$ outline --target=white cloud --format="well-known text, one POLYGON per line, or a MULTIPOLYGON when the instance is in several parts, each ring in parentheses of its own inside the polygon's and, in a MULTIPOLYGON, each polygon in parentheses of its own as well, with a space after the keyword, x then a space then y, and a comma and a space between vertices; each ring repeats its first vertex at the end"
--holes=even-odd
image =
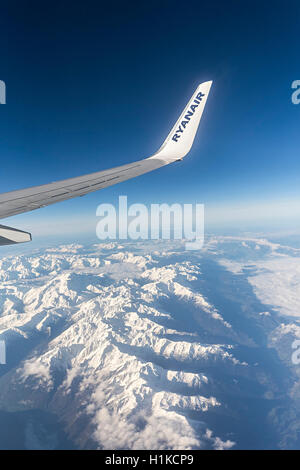
POLYGON ((21 377, 24 381, 26 380, 31 376, 32 376, 36 377, 49 384, 51 384, 51 376, 49 368, 49 366, 44 364, 39 357, 31 360, 25 361, 23 367, 21 371, 21 377))

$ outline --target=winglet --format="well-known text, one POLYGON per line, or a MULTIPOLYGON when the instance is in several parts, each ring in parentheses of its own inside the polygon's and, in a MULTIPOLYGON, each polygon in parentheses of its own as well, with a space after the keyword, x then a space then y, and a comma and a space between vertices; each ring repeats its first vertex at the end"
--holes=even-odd
POLYGON ((192 146, 198 127, 206 102, 212 83, 212 81, 209 81, 202 83, 198 86, 178 120, 170 132, 168 136, 160 148, 151 158, 157 158, 164 160, 168 163, 181 159, 189 152, 192 146))

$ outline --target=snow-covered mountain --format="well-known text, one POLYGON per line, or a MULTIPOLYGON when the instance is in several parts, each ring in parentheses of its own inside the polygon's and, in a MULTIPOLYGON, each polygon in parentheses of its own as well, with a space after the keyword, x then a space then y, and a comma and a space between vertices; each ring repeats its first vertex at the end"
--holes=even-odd
MULTIPOLYGON (((281 433, 274 425, 278 415, 276 408, 286 400, 282 385, 292 386, 294 372, 287 369, 274 348, 272 338, 282 323, 278 316, 260 303, 262 285, 269 286, 249 273, 249 255, 258 277, 263 275, 262 259, 256 255, 261 249, 268 258, 271 267, 275 260, 291 258, 299 267, 297 253, 282 253, 281 247, 260 239, 228 239, 219 237, 210 239, 202 253, 186 252, 182 243, 110 243, 83 245, 64 245, 13 257, 5 256, 0 259, 0 339, 6 342, 8 364, 0 367, 0 410, 13 414, 39 410, 54 415, 69 440, 76 448, 169 449, 258 447, 262 435, 268 433, 261 447, 280 445, 281 433), (230 245, 230 257, 225 255, 230 245)), ((42 443, 36 428, 39 424, 31 417, 24 425, 25 448, 58 447, 57 436, 42 443)))

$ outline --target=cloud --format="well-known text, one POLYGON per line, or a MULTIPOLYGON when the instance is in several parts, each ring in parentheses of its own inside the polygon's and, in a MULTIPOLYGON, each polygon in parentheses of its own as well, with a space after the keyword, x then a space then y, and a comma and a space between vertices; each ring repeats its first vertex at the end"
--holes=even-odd
POLYGON ((149 417, 144 413, 139 413, 138 417, 138 421, 143 423, 142 428, 129 421, 124 419, 115 411, 110 412, 106 407, 103 407, 95 413, 93 421, 96 426, 94 437, 99 444, 100 448, 109 449, 121 449, 148 450, 154 449, 161 450, 165 449, 176 450, 180 450, 203 449, 212 448, 216 450, 226 450, 232 448, 236 443, 230 440, 224 441, 219 437, 214 436, 212 431, 208 429, 201 429, 198 422, 190 422, 186 417, 176 413, 159 409, 154 410, 149 417))
MULTIPOLYGON (((148 416, 146 412, 140 411, 130 419, 128 416, 124 417, 115 410, 110 411, 106 406, 100 404, 100 409, 94 414, 93 423, 97 426, 94 434, 94 438, 99 444, 101 448, 108 449, 173 449, 184 450, 202 447, 202 443, 196 435, 195 431, 188 421, 187 418, 174 412, 170 412, 157 408, 148 416)), ((102 396, 103 402, 105 399, 104 392, 102 396)), ((99 400, 99 389, 97 395, 99 400)))
POLYGON ((28 360, 24 363, 22 371, 21 376, 24 381, 29 377, 32 376, 40 378, 43 381, 47 382, 48 384, 51 383, 51 378, 49 366, 47 366, 43 364, 40 358, 35 358, 37 359, 28 360))
MULTIPOLYGON (((206 448, 230 448, 235 444, 230 441, 223 442, 219 437, 212 437, 212 431, 207 430, 197 421, 190 420, 182 414, 172 410, 172 406, 161 398, 169 396, 162 392, 151 394, 144 400, 143 406, 131 403, 131 413, 120 412, 117 400, 115 405, 107 405, 108 395, 107 386, 104 382, 97 387, 92 396, 92 402, 87 409, 93 417, 93 423, 96 427, 93 436, 98 443, 100 448, 109 449, 133 449, 137 450, 150 449, 171 449, 184 450, 206 448)), ((214 399, 201 399, 206 402, 202 409, 207 410, 209 406, 216 406, 214 399)), ((177 400, 183 401, 183 397, 173 394, 177 405, 177 400)), ((185 398, 197 399, 202 397, 196 396, 185 398)))

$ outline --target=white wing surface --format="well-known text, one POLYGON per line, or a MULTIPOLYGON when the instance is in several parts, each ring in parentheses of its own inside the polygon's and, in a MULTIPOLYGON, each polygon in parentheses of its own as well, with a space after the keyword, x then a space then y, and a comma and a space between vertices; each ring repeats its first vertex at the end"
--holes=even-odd
MULTIPOLYGON (((150 157, 132 163, 82 176, 42 185, 0 194, 0 219, 30 211, 62 201, 87 194, 116 184, 154 170, 173 162, 182 159, 190 150, 194 140, 196 133, 206 102, 212 82, 208 81, 199 85, 193 95, 166 139, 158 151, 150 157)), ((12 238, 23 241, 22 237, 16 237, 15 231, 12 238)), ((12 239, 11 243, 19 243, 12 239)), ((9 226, 4 229, 9 230, 9 226)), ((0 245, 1 243, 1 235, 0 233, 0 245)))

